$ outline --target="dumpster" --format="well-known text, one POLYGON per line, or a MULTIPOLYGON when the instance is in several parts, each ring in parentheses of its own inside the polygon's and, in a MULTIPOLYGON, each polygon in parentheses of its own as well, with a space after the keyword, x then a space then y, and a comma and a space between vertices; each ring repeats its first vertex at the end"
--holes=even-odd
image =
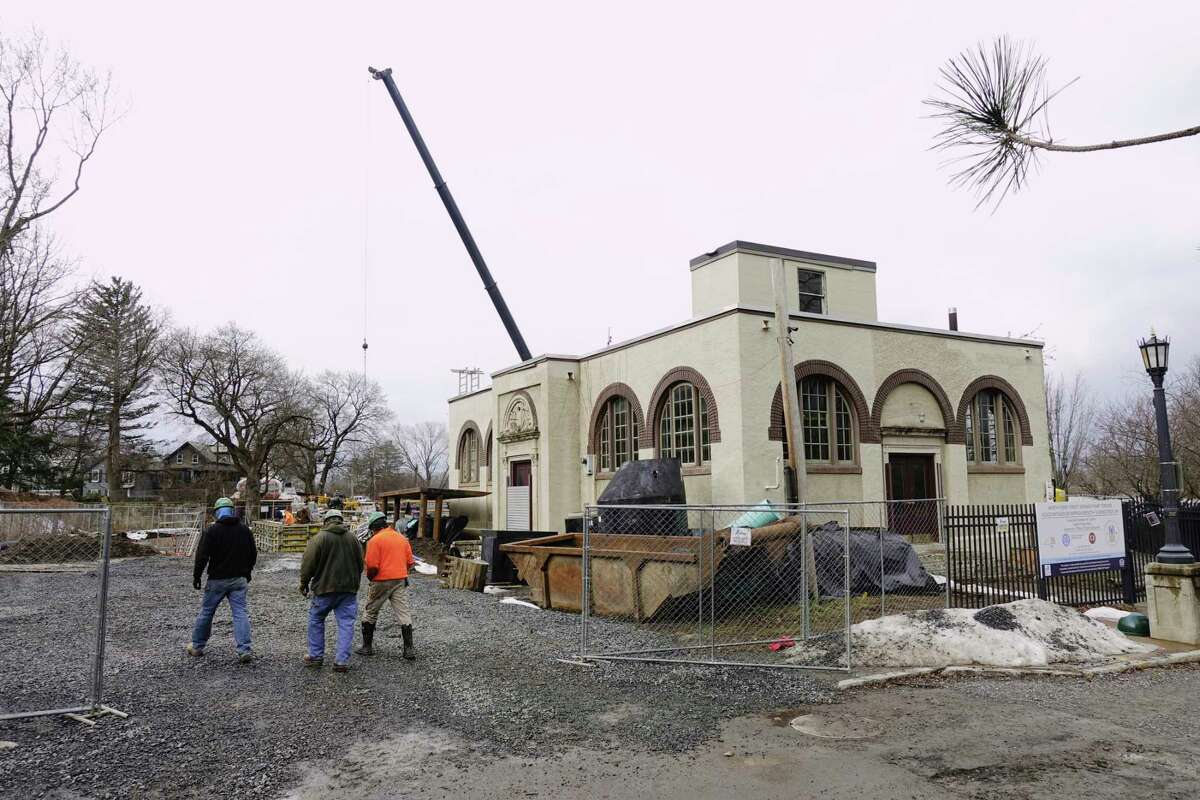
MULTIPOLYGON (((617 616, 641 621, 650 619, 677 599, 681 600, 713 586, 713 573, 730 552, 729 529, 692 536, 590 533, 590 613, 601 616, 617 616)), ((582 534, 568 533, 500 545, 516 566, 519 577, 532 588, 532 600, 542 608, 578 612, 582 606, 582 534)), ((801 528, 799 516, 753 530, 753 545, 739 550, 753 553, 771 563, 781 562, 801 528)))

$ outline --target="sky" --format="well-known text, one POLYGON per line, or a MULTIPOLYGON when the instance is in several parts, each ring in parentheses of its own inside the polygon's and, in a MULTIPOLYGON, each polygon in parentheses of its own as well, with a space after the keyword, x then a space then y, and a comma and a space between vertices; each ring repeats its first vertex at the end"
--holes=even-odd
POLYGON ((1146 390, 1135 341, 1152 327, 1173 337, 1173 364, 1200 356, 1200 138, 1088 155, 1048 154, 1028 188, 994 209, 976 210, 973 195, 949 186, 943 156, 928 150, 938 126, 923 106, 947 57, 1003 33, 1030 43, 1048 60, 1052 86, 1080 78, 1050 106, 1055 138, 1078 144, 1157 133, 1200 124, 1200 2, 975 4, 679 3, 208 3, 197 5, 9 0, 0 11, 0 32, 19 37, 36 27, 87 65, 111 72, 126 113, 105 135, 79 195, 53 217, 52 226, 83 279, 117 274, 134 281, 180 325, 208 330, 230 321, 252 329, 304 372, 361 368, 365 334, 368 373, 382 384, 400 421, 444 420, 457 366, 496 371, 518 360, 387 94, 366 68, 389 66, 533 353, 581 353, 689 318, 689 259, 735 238, 876 261, 881 320, 944 328, 948 306, 958 307, 961 330, 1044 340, 1049 371, 1083 375, 1099 398, 1146 390))

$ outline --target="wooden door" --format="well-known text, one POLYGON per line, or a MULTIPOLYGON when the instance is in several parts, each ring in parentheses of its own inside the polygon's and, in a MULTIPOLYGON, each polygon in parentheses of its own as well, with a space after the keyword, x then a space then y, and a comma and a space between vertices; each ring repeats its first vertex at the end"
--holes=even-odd
POLYGON ((937 497, 934 456, 930 454, 901 454, 891 453, 888 460, 888 524, 891 531, 908 536, 937 537, 937 505, 930 501, 937 497))

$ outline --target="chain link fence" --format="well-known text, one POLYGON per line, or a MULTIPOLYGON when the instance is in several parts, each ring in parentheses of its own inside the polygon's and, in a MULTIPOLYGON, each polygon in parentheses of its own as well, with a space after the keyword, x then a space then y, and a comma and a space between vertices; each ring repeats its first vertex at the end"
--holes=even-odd
POLYGON ((946 563, 940 539, 940 504, 937 500, 906 503, 850 503, 738 506, 587 506, 578 567, 564 554, 557 564, 553 551, 545 554, 546 587, 570 583, 569 570, 578 569, 581 583, 581 655, 585 658, 817 669, 848 670, 853 664, 850 630, 853 623, 901 611, 946 607, 945 586, 925 566, 946 563))
POLYGON ((204 506, 176 504, 140 504, 140 505, 113 506, 113 533, 128 540, 141 543, 162 555, 186 557, 194 556, 200 533, 204 526, 207 510, 204 506))
POLYGON ((0 692, 0 720, 53 715, 67 715, 91 725, 97 715, 109 713, 124 715, 103 705, 104 659, 110 558, 113 550, 112 516, 103 506, 55 509, 27 508, 0 508, 0 579, 4 582, 0 612, 0 674, 4 674, 5 691, 0 692), (67 593, 78 599, 80 614, 67 616, 47 613, 41 599, 49 592, 67 593), (51 666, 28 657, 30 642, 48 639, 63 642, 51 666))

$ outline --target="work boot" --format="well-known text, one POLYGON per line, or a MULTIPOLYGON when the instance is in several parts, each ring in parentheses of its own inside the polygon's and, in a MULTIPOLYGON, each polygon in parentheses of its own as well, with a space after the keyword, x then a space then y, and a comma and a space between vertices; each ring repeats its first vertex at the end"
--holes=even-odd
POLYGON ((362 637, 363 643, 361 647, 357 648, 355 652, 361 655, 370 656, 374 655, 373 646, 373 637, 375 629, 375 623, 365 622, 362 623, 362 637))
POLYGON ((402 625, 401 628, 403 639, 403 658, 407 660, 414 660, 416 657, 416 652, 413 643, 413 632, 412 625, 402 625))
POLYGON ((195 657, 200 657, 204 655, 204 651, 202 647, 197 647, 189 642, 185 649, 188 655, 195 657))

